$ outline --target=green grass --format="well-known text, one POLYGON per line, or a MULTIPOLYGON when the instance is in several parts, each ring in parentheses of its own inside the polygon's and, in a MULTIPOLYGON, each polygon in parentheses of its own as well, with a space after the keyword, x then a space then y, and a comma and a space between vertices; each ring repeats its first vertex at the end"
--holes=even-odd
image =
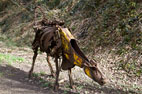
POLYGON ((42 84, 43 87, 47 87, 51 86, 52 83, 50 82, 46 82, 42 84))
POLYGON ((43 76, 47 74, 43 71, 39 71, 41 72, 39 73, 42 77, 43 76))
POLYGON ((41 76, 37 73, 32 73, 32 76, 37 78, 37 77, 41 76))
POLYGON ((0 53, 0 64, 2 62, 6 62, 11 65, 12 63, 16 62, 20 63, 25 61, 25 59, 21 57, 10 55, 12 54, 6 54, 0 53))
POLYGON ((2 77, 4 75, 1 71, 0 73, 0 77, 2 77))
POLYGON ((35 77, 38 77, 46 75, 47 74, 43 71, 40 71, 40 73, 35 73, 31 74, 35 77))
POLYGON ((84 86, 82 85, 77 85, 77 89, 81 89, 80 90, 84 88, 84 86))
POLYGON ((42 83, 44 83, 46 81, 42 78, 41 77, 39 81, 42 83))

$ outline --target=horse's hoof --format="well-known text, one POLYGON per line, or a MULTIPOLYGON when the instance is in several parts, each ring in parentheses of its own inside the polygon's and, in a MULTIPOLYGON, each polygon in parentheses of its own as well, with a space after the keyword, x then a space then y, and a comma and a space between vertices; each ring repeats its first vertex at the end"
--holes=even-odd
POLYGON ((33 72, 29 71, 28 78, 31 79, 32 77, 32 73, 33 72))
POLYGON ((32 76, 31 75, 30 73, 28 76, 28 77, 30 80, 32 76))
POLYGON ((55 73, 52 73, 51 75, 54 79, 56 77, 55 73))
POLYGON ((54 91, 58 91, 59 89, 59 85, 55 85, 54 87, 54 91))
POLYGON ((71 89, 75 90, 76 89, 75 85, 70 86, 71 89))

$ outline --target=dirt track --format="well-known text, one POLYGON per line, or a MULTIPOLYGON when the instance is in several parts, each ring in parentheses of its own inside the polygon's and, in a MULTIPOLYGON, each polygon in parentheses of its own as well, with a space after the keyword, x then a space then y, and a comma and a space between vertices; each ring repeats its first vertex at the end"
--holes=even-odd
MULTIPOLYGON (((137 94, 136 93, 136 92, 128 89, 124 90, 120 85, 116 84, 115 85, 115 81, 107 84, 105 86, 101 87, 96 83, 94 82, 83 73, 82 69, 75 67, 73 70, 73 78, 75 83, 76 89, 73 90, 69 88, 68 74, 66 71, 62 71, 60 77, 60 87, 59 92, 55 92, 53 91, 53 87, 55 79, 49 76, 50 74, 50 70, 49 72, 48 66, 45 59, 45 54, 40 54, 37 59, 35 68, 34 72, 39 74, 44 71, 43 75, 39 75, 35 77, 31 80, 28 79, 28 72, 31 66, 32 56, 33 54, 31 49, 30 48, 20 47, 14 47, 10 48, 6 47, 1 41, 0 46, 0 53, 4 54, 8 54, 24 58, 24 61, 20 62, 19 61, 10 63, 9 65, 6 61, 0 61, 0 94, 129 94, 137 94)), ((53 65, 54 67, 54 63, 52 63, 53 65)), ((141 93, 137 93, 138 94, 140 94, 141 93)))

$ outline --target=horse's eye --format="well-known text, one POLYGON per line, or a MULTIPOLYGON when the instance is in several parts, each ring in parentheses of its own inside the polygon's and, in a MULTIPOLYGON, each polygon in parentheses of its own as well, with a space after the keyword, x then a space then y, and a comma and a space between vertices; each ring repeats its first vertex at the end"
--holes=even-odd
POLYGON ((97 70, 97 68, 96 67, 92 67, 93 70, 97 70))

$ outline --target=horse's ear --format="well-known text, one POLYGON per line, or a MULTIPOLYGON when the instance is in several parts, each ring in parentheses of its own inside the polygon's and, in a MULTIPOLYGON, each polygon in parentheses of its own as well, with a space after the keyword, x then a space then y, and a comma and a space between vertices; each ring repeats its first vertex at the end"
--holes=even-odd
POLYGON ((97 61, 93 59, 91 59, 90 62, 93 66, 94 67, 98 66, 97 65, 97 61))
POLYGON ((89 67, 97 67, 97 63, 93 60, 88 61, 90 62, 85 61, 87 62, 84 62, 84 66, 89 67))
POLYGON ((33 28, 34 30, 32 31, 36 33, 38 29, 37 26, 33 26, 33 28))
POLYGON ((95 63, 97 66, 97 61, 95 59, 91 59, 90 61, 91 63, 95 63))

